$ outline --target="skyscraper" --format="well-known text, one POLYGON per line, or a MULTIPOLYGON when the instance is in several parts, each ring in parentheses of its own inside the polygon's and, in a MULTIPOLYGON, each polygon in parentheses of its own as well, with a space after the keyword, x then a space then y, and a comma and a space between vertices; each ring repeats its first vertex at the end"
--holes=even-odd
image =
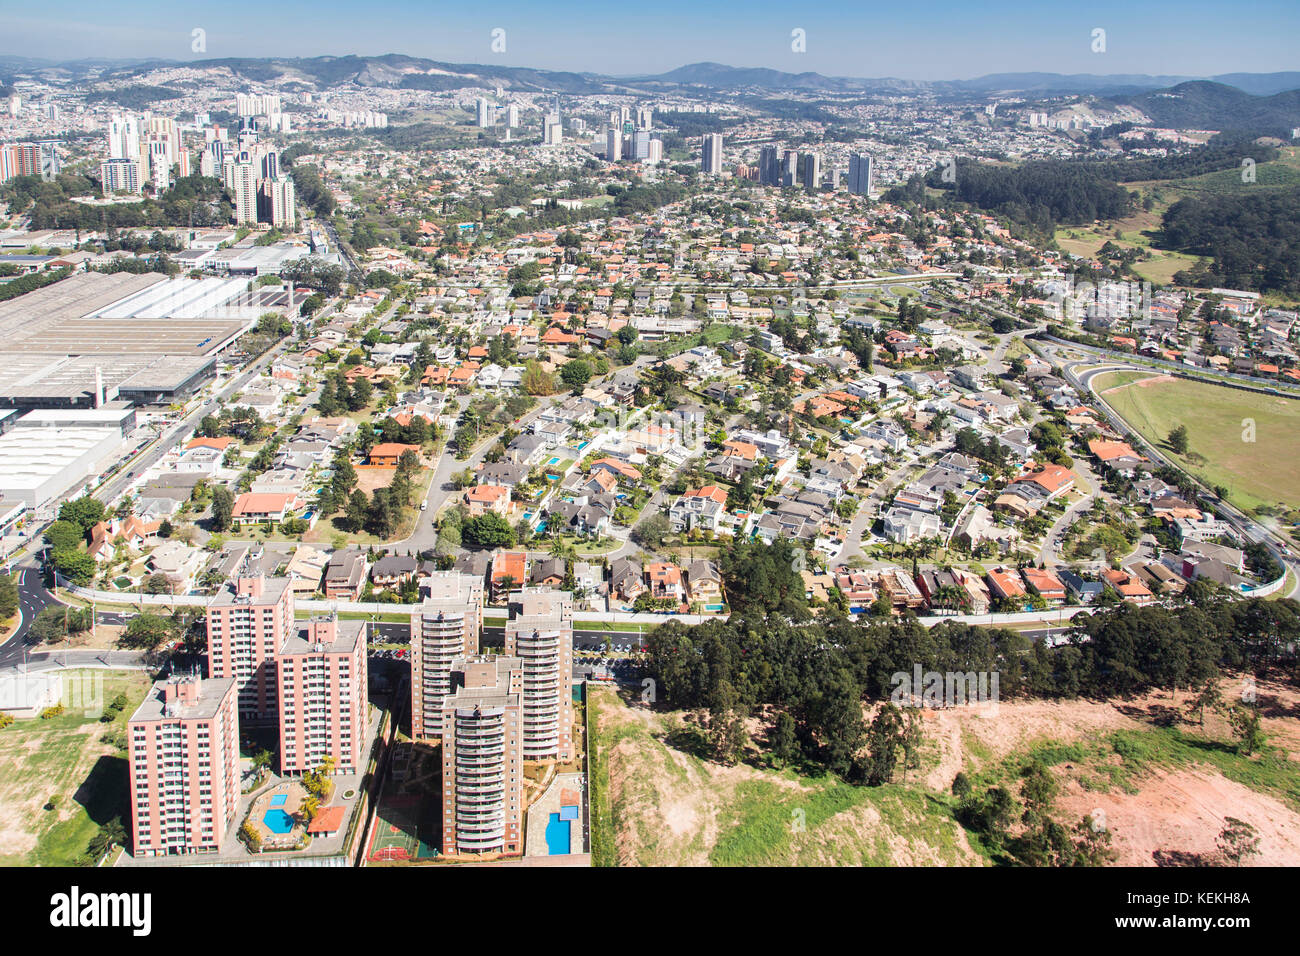
POLYGON ((782 158, 781 179, 780 186, 785 187, 795 186, 798 178, 798 151, 788 149, 784 153, 782 158))
POLYGON ((639 130, 651 130, 653 123, 653 110, 648 107, 638 107, 636 111, 636 128, 639 130))
POLYGON ((721 133, 714 133, 704 135, 702 145, 702 170, 707 174, 716 175, 722 172, 722 163, 723 139, 721 133))
POLYGON ((454 658, 477 655, 482 625, 484 597, 483 582, 475 577, 455 571, 442 571, 421 580, 425 597, 419 610, 412 613, 410 621, 411 667, 411 736, 417 740, 433 738, 440 734, 443 700, 451 689, 450 667, 454 658))
POLYGON ((288 578, 268 578, 245 567, 209 602, 206 617, 210 679, 233 678, 237 683, 240 721, 268 724, 278 719, 275 665, 274 659, 294 626, 294 597, 288 578))
POLYGON ((820 155, 814 152, 805 154, 803 158, 803 175, 802 180, 805 191, 814 192, 820 188, 821 176, 820 155))
POLYGON ((220 852, 239 808, 239 730, 234 679, 200 679, 194 675, 156 682, 128 723, 127 734, 134 856, 208 852, 220 852))
POLYGON ((761 147, 759 164, 760 174, 760 183, 764 185, 780 186, 780 154, 776 145, 761 147))
POLYGON ((508 129, 518 128, 520 121, 520 113, 518 104, 510 103, 507 108, 506 114, 507 120, 506 124, 508 129))
POLYGON ((573 757, 572 649, 573 645, 573 599, 569 592, 546 588, 526 587, 510 595, 508 606, 510 618, 505 628, 505 653, 520 659, 523 672, 523 755, 526 760, 558 759, 565 762, 573 757))
POLYGON ((543 120, 543 144, 549 146, 562 144, 563 134, 559 112, 547 113, 543 120))
POLYGON ((606 154, 606 159, 611 162, 617 162, 622 158, 623 146, 623 136, 622 131, 616 128, 612 128, 607 131, 606 154))
POLYGON ((477 126, 480 128, 486 128, 494 125, 495 117, 495 107, 485 98, 479 97, 476 102, 477 112, 477 126))
POLYGON ((296 230, 296 195, 294 181, 288 176, 280 176, 273 179, 264 179, 262 185, 262 195, 266 214, 263 218, 267 219, 275 228, 289 232, 296 230))
POLYGON ((873 186, 873 172, 872 157, 865 153, 854 153, 850 155, 847 189, 853 194, 869 196, 873 186))
POLYGON ((523 847, 522 822, 522 672, 519 660, 507 657, 459 658, 449 664, 454 691, 443 700, 439 721, 442 749, 442 853, 447 855, 521 852, 523 847))

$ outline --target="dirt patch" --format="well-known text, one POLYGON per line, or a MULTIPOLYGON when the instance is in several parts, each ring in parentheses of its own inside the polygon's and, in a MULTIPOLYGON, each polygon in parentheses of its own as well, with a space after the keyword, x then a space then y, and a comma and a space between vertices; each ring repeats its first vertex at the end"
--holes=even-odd
POLYGON ((1023 702, 1000 702, 996 707, 974 706, 924 712, 925 739, 938 744, 938 763, 926 774, 925 783, 930 789, 947 790, 958 772, 976 772, 1016 751, 1040 741, 1058 741, 1066 743, 1093 738, 1117 730, 1142 728, 1144 724, 1111 704, 1088 701, 1051 702, 1027 701, 1023 702))
POLYGON ((1117 852, 1116 866, 1155 866, 1160 858, 1198 859, 1206 864, 1220 863, 1215 841, 1229 815, 1255 826, 1260 839, 1259 855, 1246 860, 1246 865, 1273 866, 1300 866, 1300 815, 1269 795, 1261 794, 1212 772, 1182 770, 1170 773, 1156 770, 1142 779, 1138 794, 1088 792, 1075 780, 1067 780, 1057 801, 1062 820, 1073 821, 1100 811, 1112 837, 1112 848, 1117 852))

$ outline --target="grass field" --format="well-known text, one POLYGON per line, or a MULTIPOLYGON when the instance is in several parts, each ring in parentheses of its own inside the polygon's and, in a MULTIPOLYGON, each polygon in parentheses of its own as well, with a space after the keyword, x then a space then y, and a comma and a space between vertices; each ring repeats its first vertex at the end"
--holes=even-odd
POLYGON ((64 714, 54 718, 19 721, 0 731, 0 865, 68 866, 74 864, 100 826, 118 816, 129 833, 130 823, 127 795, 128 776, 126 756, 100 739, 106 732, 125 730, 127 720, 143 699, 150 683, 146 672, 74 671, 64 674, 64 714), (95 701, 104 706, 121 692, 130 701, 111 723, 101 722, 95 701), (53 810, 43 809, 53 799, 53 810))
POLYGON ((1133 372, 1100 375, 1093 383, 1099 393, 1134 428, 1189 471, 1211 484, 1227 487, 1229 500, 1244 510, 1253 510, 1262 504, 1290 509, 1300 506, 1300 470, 1293 466, 1300 457, 1300 402, 1206 383, 1133 372), (1185 425, 1189 434, 1189 456, 1176 456, 1165 444, 1168 434, 1179 425, 1185 425), (1251 421, 1254 425, 1253 442, 1249 440, 1251 421))

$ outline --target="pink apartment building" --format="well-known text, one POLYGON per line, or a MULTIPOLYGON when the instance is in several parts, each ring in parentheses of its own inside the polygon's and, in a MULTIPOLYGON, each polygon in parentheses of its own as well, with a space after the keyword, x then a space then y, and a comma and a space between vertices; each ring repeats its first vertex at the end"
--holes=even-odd
POLYGON ((209 677, 217 679, 234 678, 238 687, 238 708, 242 723, 268 725, 277 721, 275 657, 286 640, 294 631, 295 598, 288 578, 265 578, 261 573, 246 573, 242 569, 209 603, 207 610, 209 677))
POLYGON ((299 774, 319 766, 327 756, 333 759, 336 773, 353 773, 364 767, 368 710, 367 689, 367 621, 339 621, 335 616, 313 618, 288 638, 275 658, 279 707, 280 773, 299 774))
POLYGON ((239 761, 239 730, 236 682, 229 678, 200 680, 196 675, 157 682, 128 723, 128 758, 131 787, 133 847, 135 857, 187 853, 220 852, 237 814, 240 790, 239 761))

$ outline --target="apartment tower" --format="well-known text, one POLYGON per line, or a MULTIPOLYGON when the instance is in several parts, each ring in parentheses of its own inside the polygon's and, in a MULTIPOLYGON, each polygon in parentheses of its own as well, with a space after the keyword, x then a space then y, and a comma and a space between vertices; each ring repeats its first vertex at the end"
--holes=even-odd
POLYGON ((508 605, 510 617, 505 630, 505 654, 520 659, 522 669, 523 735, 523 757, 527 760, 557 759, 563 763, 573 758, 572 650, 573 646, 573 598, 568 591, 528 587, 511 594, 508 605))
POLYGON ((239 731, 235 681, 229 678, 201 680, 195 675, 156 682, 128 723, 133 845, 136 857, 221 851, 237 813, 240 789, 239 768, 239 731))
POLYGON ((523 844, 522 823, 522 726, 521 669, 519 660, 500 656, 487 658, 457 658, 450 667, 455 691, 443 701, 441 723, 442 761, 442 847, 444 855, 522 853, 523 844))
POLYGON ((420 609, 412 613, 410 621, 411 661, 411 736, 415 740, 438 738, 441 728, 443 699, 451 692, 451 663, 457 658, 478 654, 483 615, 484 596, 482 580, 456 571, 442 571, 421 579, 423 599, 420 609))
POLYGON ((288 638, 275 658, 279 707, 280 773, 297 775, 320 766, 326 757, 332 758, 336 773, 353 773, 364 768, 368 708, 367 691, 367 621, 338 621, 336 614, 311 619, 288 638))
POLYGON ((266 578, 259 572, 253 572, 245 566, 209 603, 207 610, 208 667, 210 679, 234 678, 238 689, 238 707, 241 721, 252 724, 270 724, 278 719, 275 659, 287 638, 294 633, 294 597, 288 578, 266 578))

